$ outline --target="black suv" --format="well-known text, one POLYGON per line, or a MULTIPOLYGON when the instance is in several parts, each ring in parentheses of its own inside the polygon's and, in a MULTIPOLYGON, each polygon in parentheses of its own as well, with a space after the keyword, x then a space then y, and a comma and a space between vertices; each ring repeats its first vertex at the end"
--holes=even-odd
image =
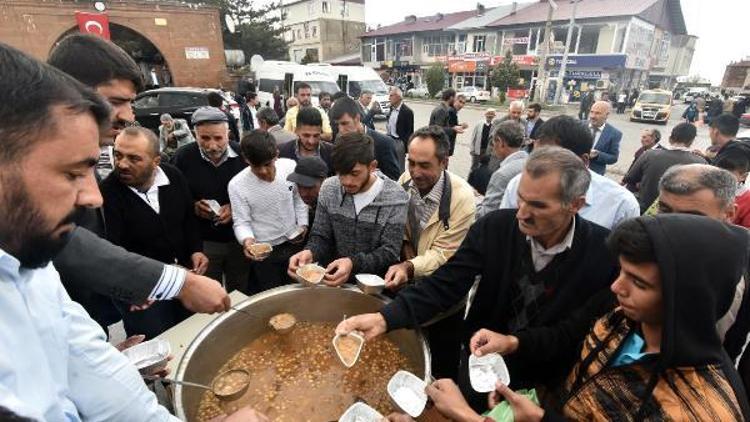
POLYGON ((207 95, 211 92, 219 92, 224 99, 224 105, 239 122, 240 115, 239 106, 230 95, 222 91, 214 89, 183 87, 171 88, 162 88, 145 91, 137 95, 133 105, 136 119, 141 126, 151 129, 157 133, 160 125, 160 116, 165 113, 169 113, 174 118, 185 119, 192 129, 191 115, 197 108, 208 105, 207 95))

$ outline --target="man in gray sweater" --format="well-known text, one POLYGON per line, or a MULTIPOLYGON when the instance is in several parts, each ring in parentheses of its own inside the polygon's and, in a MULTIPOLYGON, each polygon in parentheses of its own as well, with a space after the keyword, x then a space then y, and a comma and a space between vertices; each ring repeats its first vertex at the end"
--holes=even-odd
POLYGON ((314 262, 327 265, 324 281, 328 286, 338 286, 348 281, 352 275, 359 273, 385 274, 389 266, 400 261, 400 252, 405 228, 408 198, 406 192, 395 182, 376 171, 377 162, 374 158, 374 147, 372 138, 362 133, 354 132, 338 136, 332 154, 332 164, 337 176, 326 179, 321 188, 310 239, 304 250, 291 257, 289 263, 289 272, 292 277, 300 266, 314 262))

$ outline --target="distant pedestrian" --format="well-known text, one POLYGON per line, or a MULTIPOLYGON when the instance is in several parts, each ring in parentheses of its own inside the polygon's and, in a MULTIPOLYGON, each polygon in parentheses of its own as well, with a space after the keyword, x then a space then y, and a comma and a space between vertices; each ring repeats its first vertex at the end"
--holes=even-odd
POLYGON ((183 119, 174 119, 170 114, 166 113, 160 116, 159 137, 160 152, 165 155, 169 160, 174 155, 177 149, 195 141, 187 122, 183 119))
POLYGON ((489 108, 484 112, 485 120, 476 124, 473 129, 472 134, 470 150, 470 154, 472 159, 471 171, 480 166, 481 159, 486 156, 489 157, 488 149, 492 125, 492 120, 496 117, 496 112, 494 108, 489 108))
MULTIPOLYGON (((460 127, 464 130, 468 129, 468 124, 464 122, 459 124, 458 113, 464 106, 466 102, 466 98, 461 94, 457 94, 453 106, 449 110, 449 122, 452 126, 456 127, 460 127)), ((454 154, 456 142, 455 141, 451 144, 451 148, 449 154, 451 156, 454 154)))
POLYGON ((235 118, 226 108, 224 104, 224 99, 221 93, 214 91, 208 93, 207 98, 210 107, 214 107, 219 109, 226 114, 229 126, 230 132, 230 141, 239 142, 240 138, 239 128, 237 122, 235 118))
POLYGON ((588 120, 589 113, 591 108, 594 103, 595 99, 594 97, 593 90, 589 89, 589 91, 582 95, 580 105, 578 118, 583 121, 588 120))
POLYGON ((453 106, 456 99, 456 90, 449 88, 442 91, 441 99, 441 103, 433 109, 430 116, 429 123, 430 126, 435 125, 442 127, 448 137, 451 144, 451 150, 452 152, 455 148, 456 135, 464 132, 464 127, 457 125, 452 125, 450 119, 450 110, 453 106))
POLYGON ((685 110, 682 115, 682 118, 688 123, 695 123, 698 117, 699 112, 697 106, 695 102, 691 102, 690 104, 685 110))
POLYGON ((617 114, 624 114, 627 103, 628 96, 626 91, 622 91, 619 95, 617 99, 617 114))
POLYGON ((394 141, 398 158, 399 167, 402 173, 405 171, 405 155, 408 147, 408 143, 414 130, 414 113, 403 101, 403 94, 400 88, 396 87, 391 87, 389 94, 390 110, 386 118, 386 129, 387 133, 394 141))

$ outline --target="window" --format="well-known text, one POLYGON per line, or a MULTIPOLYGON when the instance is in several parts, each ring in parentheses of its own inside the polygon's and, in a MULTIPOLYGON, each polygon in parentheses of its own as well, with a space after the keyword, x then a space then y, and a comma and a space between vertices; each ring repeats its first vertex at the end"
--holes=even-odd
POLYGON ((322 1, 322 5, 321 10, 323 14, 327 14, 330 13, 330 6, 328 1, 322 1))
MULTIPOLYGON (((559 27, 553 28, 554 42, 552 45, 552 54, 563 54, 565 50, 565 44, 567 37, 568 29, 568 25, 563 27, 559 27)), ((575 53, 575 49, 577 42, 579 27, 574 27, 571 37, 570 46, 568 46, 568 53, 575 53)))
POLYGON ((158 106, 158 102, 156 94, 148 94, 150 95, 145 95, 139 98, 134 101, 133 106, 135 108, 143 109, 148 108, 153 108, 158 106))
POLYGON ((461 34, 458 36, 457 49, 457 54, 462 54, 466 52, 466 41, 467 35, 465 34, 461 34))
POLYGON ((202 105, 208 101, 199 94, 195 93, 165 92, 159 93, 159 106, 166 107, 186 107, 202 105))
POLYGON ((523 55, 527 54, 527 51, 529 32, 528 30, 519 30, 517 31, 510 31, 505 33, 505 49, 510 48, 512 49, 512 55, 523 55))
POLYGON ((399 41, 397 46, 398 50, 397 49, 399 58, 400 57, 407 56, 412 56, 413 54, 413 50, 412 41, 409 37, 409 39, 403 39, 399 41))
POLYGON ((581 28, 579 44, 578 49, 578 54, 594 54, 597 52, 599 37, 600 27, 585 26, 581 28))
POLYGON ((537 44, 539 43, 540 33, 540 32, 539 28, 532 28, 530 32, 530 34, 529 53, 536 52, 538 55, 537 48, 537 44))
POLYGON ((486 38, 484 35, 478 36, 480 35, 475 35, 473 41, 473 52, 485 52, 485 44, 486 38))
POLYGON ((299 39, 302 39, 302 31, 301 29, 297 29, 297 37, 295 38, 299 39))
POLYGON ((341 16, 344 17, 348 17, 349 15, 349 4, 344 0, 341 4, 341 16))
POLYGON ((371 62, 372 60, 372 44, 364 44, 363 42, 362 47, 362 61, 365 62, 371 62))
POLYGON ((282 90, 284 80, 262 79, 260 79, 258 85, 258 90, 263 92, 267 92, 271 93, 274 92, 274 88, 278 88, 279 92, 283 91, 282 90))
POLYGON ((435 35, 423 37, 423 52, 429 56, 434 56, 449 55, 454 52, 454 41, 455 39, 453 35, 435 35))
POLYGON ((313 38, 317 37, 317 28, 316 26, 312 26, 311 35, 313 38))
POLYGON ((627 23, 623 26, 618 26, 618 27, 615 33, 614 42, 614 46, 613 53, 619 53, 623 52, 625 36, 627 28, 627 23))

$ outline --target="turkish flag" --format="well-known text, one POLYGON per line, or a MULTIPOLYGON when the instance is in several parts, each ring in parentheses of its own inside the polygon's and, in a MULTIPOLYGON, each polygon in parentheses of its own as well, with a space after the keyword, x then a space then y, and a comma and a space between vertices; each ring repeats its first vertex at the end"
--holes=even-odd
POLYGON ((85 12, 80 12, 76 11, 75 14, 79 29, 83 33, 88 33, 96 35, 108 40, 110 39, 110 34, 108 16, 105 14, 101 14, 85 12))

